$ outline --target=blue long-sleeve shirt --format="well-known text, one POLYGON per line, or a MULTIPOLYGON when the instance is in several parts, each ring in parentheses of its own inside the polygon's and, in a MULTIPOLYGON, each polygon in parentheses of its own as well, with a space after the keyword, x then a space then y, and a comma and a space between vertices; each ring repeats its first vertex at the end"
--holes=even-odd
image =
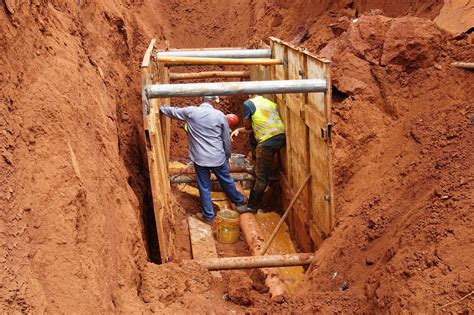
POLYGON ((199 107, 193 106, 180 108, 165 106, 160 106, 160 111, 165 115, 171 118, 186 121, 188 128, 189 157, 192 161, 200 166, 209 167, 214 167, 221 166, 231 156, 230 133, 229 125, 225 116, 222 112, 213 108, 211 104, 207 103, 202 103, 199 107))

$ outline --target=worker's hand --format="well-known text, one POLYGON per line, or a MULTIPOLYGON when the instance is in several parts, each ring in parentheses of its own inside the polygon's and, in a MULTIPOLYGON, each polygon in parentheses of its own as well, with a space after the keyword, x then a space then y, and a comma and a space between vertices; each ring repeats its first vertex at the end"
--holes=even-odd
POLYGON ((232 142, 235 140, 234 137, 238 136, 240 131, 238 130, 241 128, 239 128, 233 131, 232 132, 230 137, 232 142))

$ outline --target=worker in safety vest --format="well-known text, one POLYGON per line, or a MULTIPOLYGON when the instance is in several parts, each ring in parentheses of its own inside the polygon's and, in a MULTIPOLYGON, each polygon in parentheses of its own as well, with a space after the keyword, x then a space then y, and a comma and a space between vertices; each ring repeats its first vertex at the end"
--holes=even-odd
POLYGON ((255 182, 250 194, 247 207, 239 209, 239 212, 256 212, 263 197, 263 194, 267 186, 274 156, 285 144, 285 128, 277 108, 277 104, 261 96, 256 96, 249 99, 243 103, 243 127, 234 130, 231 135, 231 141, 241 133, 249 133, 249 143, 253 150, 253 154, 255 169, 255 182))
POLYGON ((214 109, 212 103, 218 102, 219 98, 215 96, 204 96, 203 103, 199 106, 191 106, 180 108, 165 106, 160 106, 160 112, 165 115, 171 118, 180 120, 185 122, 187 131, 189 146, 189 158, 194 164, 197 185, 199 190, 202 207, 202 213, 195 214, 197 218, 207 223, 213 223, 215 216, 211 198, 211 188, 210 171, 214 173, 223 189, 231 201, 236 205, 237 209, 242 209, 246 208, 246 201, 243 195, 238 191, 229 171, 228 164, 228 160, 231 156, 230 133, 229 123, 224 114, 220 110, 214 109))

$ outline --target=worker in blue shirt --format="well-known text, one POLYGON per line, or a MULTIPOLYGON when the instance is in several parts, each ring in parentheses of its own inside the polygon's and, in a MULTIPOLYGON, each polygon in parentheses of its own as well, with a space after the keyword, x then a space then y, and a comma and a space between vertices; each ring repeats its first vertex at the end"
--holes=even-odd
POLYGON ((192 106, 180 108, 165 106, 160 107, 161 113, 173 119, 177 119, 185 122, 187 126, 187 131, 189 146, 189 158, 194 164, 197 185, 199 190, 202 207, 202 213, 198 213, 196 216, 203 221, 207 223, 212 223, 215 217, 211 197, 211 188, 210 171, 214 173, 223 189, 231 201, 236 205, 238 209, 246 207, 245 197, 236 189, 235 184, 229 173, 228 160, 231 156, 230 133, 230 129, 225 114, 214 108, 212 104, 219 101, 218 96, 203 96, 203 103, 199 106, 192 106))

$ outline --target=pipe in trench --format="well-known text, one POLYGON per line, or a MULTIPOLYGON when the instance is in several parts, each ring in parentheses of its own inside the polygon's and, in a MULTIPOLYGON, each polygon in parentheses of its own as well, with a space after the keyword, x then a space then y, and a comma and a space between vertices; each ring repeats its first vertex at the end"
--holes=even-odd
POLYGON ((204 71, 202 72, 198 72, 176 73, 169 73, 169 77, 171 81, 182 80, 196 79, 215 78, 250 78, 250 71, 204 71))
POLYGON ((176 97, 211 96, 253 94, 272 94, 295 93, 326 92, 327 88, 327 81, 323 79, 304 79, 300 80, 281 80, 259 81, 227 82, 201 83, 173 84, 158 84, 148 85, 145 87, 146 97, 151 98, 176 97))
POLYGON ((212 58, 271 58, 271 49, 216 49, 214 50, 188 50, 166 51, 159 51, 155 53, 155 56, 160 57, 189 57, 212 58))
MULTIPOLYGON (((244 213, 240 215, 240 227, 247 243, 251 251, 253 256, 259 256, 264 244, 263 234, 254 214, 250 213, 244 213)), ((277 270, 268 268, 262 268, 261 270, 265 277, 265 285, 269 288, 269 292, 272 300, 283 303, 288 295, 288 290, 286 286, 282 281, 277 270)))
MULTIPOLYGON (((195 170, 194 167, 187 167, 183 168, 170 168, 169 170, 169 174, 170 176, 181 175, 190 175, 195 174, 195 170)), ((253 168, 252 167, 248 167, 236 165, 231 165, 233 166, 229 166, 229 172, 232 173, 247 173, 251 174, 253 172, 253 168)))
POLYGON ((159 62, 165 63, 165 66, 171 67, 177 65, 189 64, 190 65, 278 65, 282 64, 282 61, 278 59, 264 58, 212 58, 190 57, 155 57, 155 60, 159 62))
POLYGON ((295 254, 275 255, 239 257, 211 258, 204 260, 198 260, 196 261, 210 271, 243 269, 260 268, 270 268, 281 267, 296 266, 309 265, 314 261, 315 255, 311 253, 299 253, 295 254))
MULTIPOLYGON (((170 180, 170 182, 174 184, 183 183, 194 183, 195 181, 195 175, 193 174, 189 174, 187 175, 175 175, 169 176, 170 180)), ((231 174, 231 178, 235 181, 254 181, 254 176, 253 176, 249 174, 231 174)), ((211 181, 218 181, 218 180, 214 174, 211 174, 211 181)))

